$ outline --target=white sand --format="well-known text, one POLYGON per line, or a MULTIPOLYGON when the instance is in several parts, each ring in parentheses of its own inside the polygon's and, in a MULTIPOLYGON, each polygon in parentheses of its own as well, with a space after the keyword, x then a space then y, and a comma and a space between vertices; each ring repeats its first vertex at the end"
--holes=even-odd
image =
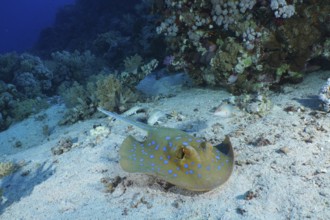
POLYGON ((48 117, 42 121, 36 121, 34 116, 0 133, 0 159, 4 160, 25 161, 26 165, 12 175, 1 180, 0 187, 5 190, 0 207, 0 219, 179 219, 330 219, 330 115, 322 114, 317 111, 319 103, 316 96, 320 87, 330 75, 329 71, 310 74, 302 84, 285 86, 282 93, 271 94, 270 98, 274 106, 269 114, 261 118, 243 112, 233 117, 224 119, 213 115, 211 110, 231 95, 224 91, 203 89, 191 89, 180 92, 177 96, 146 104, 151 109, 160 109, 167 113, 175 111, 185 116, 182 121, 177 121, 173 118, 166 121, 163 126, 182 128, 192 128, 193 134, 210 139, 222 140, 225 134, 229 134, 235 150, 237 165, 231 178, 224 186, 205 193, 194 193, 170 186, 152 177, 142 174, 130 174, 123 171, 118 164, 118 150, 121 143, 128 133, 139 136, 143 134, 137 129, 127 131, 127 124, 118 121, 112 122, 106 118, 91 120, 64 127, 56 126, 56 122, 62 117, 64 106, 54 106, 46 111, 48 117), (59 139, 72 137, 74 142, 71 150, 60 155, 52 155, 51 148, 58 145, 59 139), (106 191, 105 183, 108 178, 122 177, 123 179, 112 193, 106 191), (42 128, 46 123, 51 129, 51 136, 42 135, 42 128), (289 106, 305 110, 289 113, 282 109, 289 106), (13 147, 16 141, 21 141, 22 145, 19 149, 13 147), (288 150, 286 154, 277 151, 284 147, 288 150), (262 142, 269 143, 265 146, 256 146, 262 142), (96 125, 102 125, 96 129, 92 127, 96 125), (245 195, 251 190, 250 196, 245 195))

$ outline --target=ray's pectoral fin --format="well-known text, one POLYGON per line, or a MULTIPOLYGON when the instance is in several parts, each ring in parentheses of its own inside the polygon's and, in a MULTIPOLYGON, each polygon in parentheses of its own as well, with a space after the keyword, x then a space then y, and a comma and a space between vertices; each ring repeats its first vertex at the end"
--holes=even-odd
POLYGON ((234 154, 232 145, 228 135, 226 135, 224 141, 222 143, 215 146, 214 147, 218 149, 221 152, 231 158, 234 158, 234 154))
POLYGON ((137 165, 137 159, 136 154, 138 146, 140 146, 141 143, 138 141, 132 136, 128 136, 123 142, 121 146, 119 151, 120 157, 120 164, 124 171, 125 170, 127 172, 141 172, 140 168, 137 165))
POLYGON ((227 179, 228 180, 232 173, 234 168, 235 157, 232 145, 228 135, 226 135, 224 141, 220 144, 216 146, 215 147, 221 152, 225 155, 227 156, 228 164, 228 169, 225 173, 224 171, 225 180, 224 183, 227 179))

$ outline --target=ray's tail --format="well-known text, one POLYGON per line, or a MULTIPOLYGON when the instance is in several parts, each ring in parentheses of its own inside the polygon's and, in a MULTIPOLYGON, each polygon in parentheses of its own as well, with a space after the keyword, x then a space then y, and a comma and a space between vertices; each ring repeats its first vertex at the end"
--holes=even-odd
POLYGON ((132 119, 127 118, 112 112, 106 110, 102 108, 98 107, 97 110, 105 114, 118 120, 120 120, 137 127, 146 131, 149 131, 153 129, 152 127, 148 125, 141 122, 130 120, 132 119))

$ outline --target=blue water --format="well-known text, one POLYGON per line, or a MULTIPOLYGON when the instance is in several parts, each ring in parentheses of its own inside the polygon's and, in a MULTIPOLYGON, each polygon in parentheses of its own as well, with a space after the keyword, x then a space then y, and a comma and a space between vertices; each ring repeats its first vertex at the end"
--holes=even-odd
POLYGON ((0 0, 0 53, 10 52, 13 51, 22 52, 31 48, 38 38, 40 31, 44 28, 52 25, 54 21, 56 12, 60 6, 74 3, 76 0, 0 0))

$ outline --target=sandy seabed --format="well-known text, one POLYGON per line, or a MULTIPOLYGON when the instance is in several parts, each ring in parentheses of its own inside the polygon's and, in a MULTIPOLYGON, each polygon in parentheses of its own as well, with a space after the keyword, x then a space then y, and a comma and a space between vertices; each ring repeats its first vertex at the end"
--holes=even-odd
POLYGON ((13 126, 0 134, 0 160, 14 161, 23 166, 15 173, 0 180, 0 188, 4 190, 0 205, 0 219, 131 219, 330 219, 330 115, 319 111, 318 91, 330 76, 330 71, 310 73, 301 84, 283 86, 283 91, 279 93, 271 93, 269 97, 273 104, 271 111, 263 117, 241 111, 235 113, 232 117, 222 118, 214 115, 211 111, 232 94, 223 91, 197 88, 183 89, 174 96, 142 105, 150 110, 160 110, 167 114, 174 112, 179 113, 180 120, 176 117, 166 119, 162 126, 184 129, 191 128, 191 133, 209 140, 221 142, 226 134, 230 136, 236 156, 236 165, 232 176, 226 184, 211 191, 202 193, 190 192, 168 184, 156 178, 143 174, 132 174, 124 172, 119 165, 118 148, 128 134, 139 136, 143 135, 139 129, 133 129, 124 123, 103 118, 89 120, 69 126, 58 126, 57 122, 63 117, 65 110, 64 105, 56 105, 13 126), (54 149, 58 150, 54 156, 54 149))

